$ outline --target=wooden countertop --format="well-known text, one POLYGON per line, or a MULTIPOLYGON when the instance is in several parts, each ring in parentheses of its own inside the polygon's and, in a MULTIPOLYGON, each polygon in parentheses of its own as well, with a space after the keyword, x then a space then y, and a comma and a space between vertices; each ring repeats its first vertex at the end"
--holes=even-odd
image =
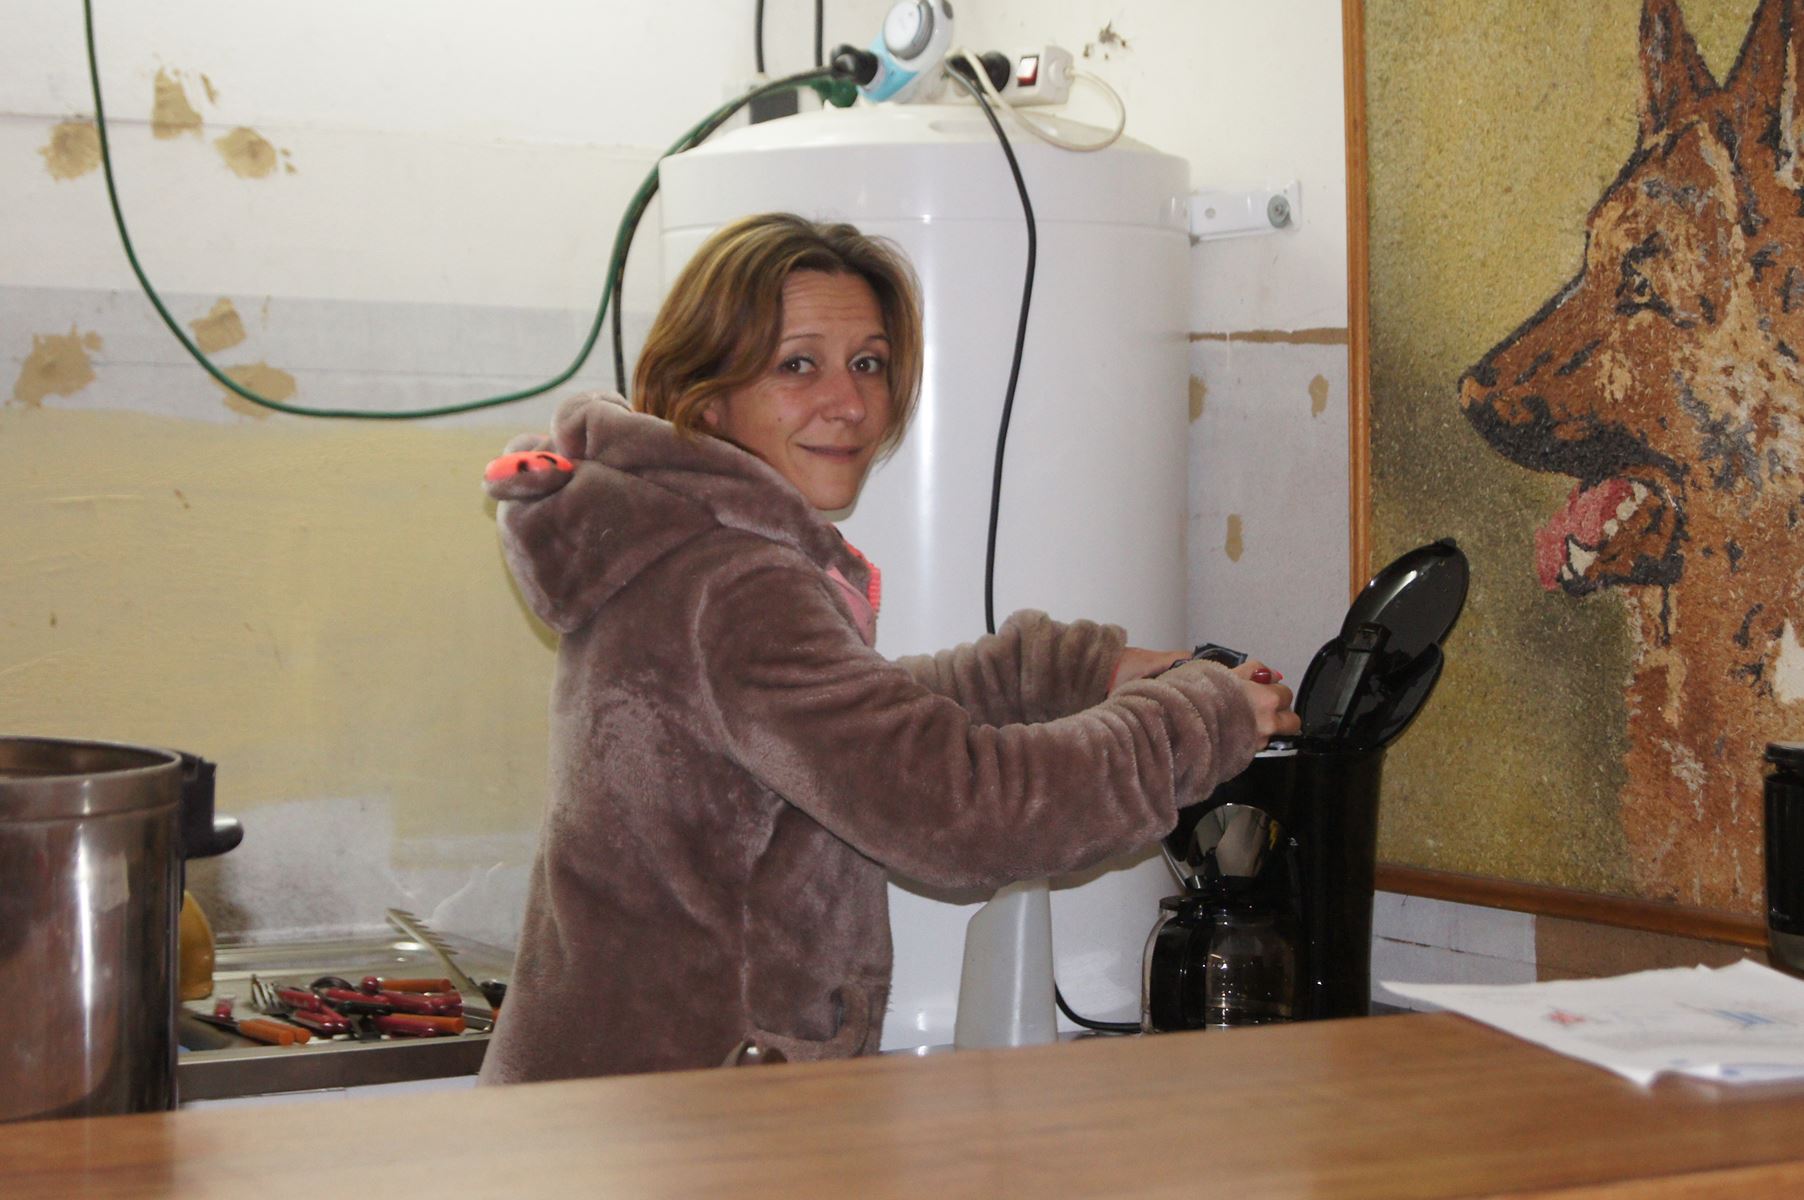
POLYGON ((406 1196, 427 1189, 439 1196, 807 1197, 1201 1196, 1378 1198, 1489 1196, 1678 1198, 1804 1194, 1804 1085, 1739 1089, 1667 1080, 1647 1090, 1451 1015, 1413 1015, 1234 1031, 1079 1041, 1031 1049, 683 1073, 376 1099, 0 1126, 0 1194, 11 1200, 147 1197, 406 1196))

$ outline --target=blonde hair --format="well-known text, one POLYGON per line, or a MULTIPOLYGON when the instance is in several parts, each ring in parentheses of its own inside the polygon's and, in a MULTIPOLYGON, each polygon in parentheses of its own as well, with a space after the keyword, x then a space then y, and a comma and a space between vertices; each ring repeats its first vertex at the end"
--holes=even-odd
POLYGON ((899 445, 916 408, 922 372, 922 321, 915 274, 898 247, 885 239, 865 235, 849 224, 814 222, 793 214, 773 213, 744 218, 715 232, 683 268, 652 325, 635 368, 632 399, 635 409, 666 419, 684 434, 709 432, 702 415, 714 401, 760 378, 775 356, 782 334, 784 283, 797 270, 862 277, 876 295, 889 344, 887 367, 891 415, 879 451, 886 456, 899 445))

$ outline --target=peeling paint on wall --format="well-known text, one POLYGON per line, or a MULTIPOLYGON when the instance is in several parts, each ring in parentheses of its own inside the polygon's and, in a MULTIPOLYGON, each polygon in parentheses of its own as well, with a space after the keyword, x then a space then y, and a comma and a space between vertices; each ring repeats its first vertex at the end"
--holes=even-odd
POLYGON ((206 316, 188 322, 200 350, 210 354, 236 346, 245 340, 246 333, 240 316, 229 299, 220 298, 206 316))
POLYGON ((58 180, 75 179, 97 168, 100 162, 100 149, 97 129, 92 121, 85 119, 72 119, 61 122, 52 128, 49 140, 39 151, 51 176, 58 180))
POLYGON ((1344 327, 1316 327, 1294 330, 1191 331, 1187 336, 1189 342, 1216 341, 1227 343, 1283 344, 1288 345, 1349 345, 1349 330, 1344 327))
POLYGON ((1325 377, 1319 374, 1312 378, 1308 386, 1308 392, 1311 402, 1311 416, 1319 417, 1326 411, 1329 388, 1329 383, 1325 377))
POLYGON ((151 123, 153 135, 162 140, 174 139, 188 133, 201 136, 202 118, 189 102, 179 72, 172 73, 159 67, 154 84, 154 96, 151 123))
POLYGON ((1201 418, 1204 411, 1207 392, 1207 387, 1203 380, 1194 375, 1190 375, 1189 382, 1188 417, 1190 422, 1194 422, 1201 418))
POLYGON ((23 362, 12 391, 12 400, 29 407, 40 407, 43 399, 48 395, 68 396, 80 391, 96 379, 88 352, 102 350, 103 342, 99 334, 92 332, 81 333, 73 325, 68 334, 33 335, 32 350, 23 362))
POLYGON ((252 128, 239 127, 214 141, 215 146, 226 165, 241 178, 265 178, 274 173, 278 164, 276 148, 252 128))
POLYGON ((1245 548, 1242 517, 1238 514, 1229 514, 1227 520, 1227 531, 1225 545, 1225 552, 1231 561, 1237 562, 1241 559, 1245 548))
MULTIPOLYGON (((273 401, 284 402, 294 398, 298 389, 293 375, 262 362, 224 368, 224 373, 245 388, 273 401)), ((272 411, 254 403, 222 387, 227 407, 240 413, 262 419, 269 417, 272 411)))
POLYGON ((1114 30, 1111 20, 1098 32, 1096 41, 1085 43, 1081 55, 1088 60, 1100 47, 1102 59, 1109 60, 1114 49, 1125 51, 1131 50, 1131 46, 1127 39, 1114 30))

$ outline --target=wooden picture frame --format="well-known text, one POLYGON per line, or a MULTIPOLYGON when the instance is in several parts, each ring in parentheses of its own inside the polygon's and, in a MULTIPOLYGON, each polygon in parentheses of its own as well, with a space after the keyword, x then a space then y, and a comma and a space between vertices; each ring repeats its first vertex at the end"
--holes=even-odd
MULTIPOLYGON (((1349 380, 1350 593, 1356 595, 1373 573, 1378 552, 1374 531, 1371 162, 1368 156, 1367 0, 1342 0, 1347 161, 1349 380)), ((1576 887, 1554 886, 1507 877, 1396 862, 1381 862, 1377 882, 1380 890, 1758 948, 1766 946, 1764 917, 1745 911, 1613 894, 1576 887)), ((1648 21, 1676 20, 1677 0, 1646 0, 1642 34, 1645 43, 1648 21)), ((1784 5, 1787 22, 1793 0, 1763 0, 1761 12, 1784 5)), ((1449 673, 1457 669, 1457 658, 1449 654, 1449 673)))

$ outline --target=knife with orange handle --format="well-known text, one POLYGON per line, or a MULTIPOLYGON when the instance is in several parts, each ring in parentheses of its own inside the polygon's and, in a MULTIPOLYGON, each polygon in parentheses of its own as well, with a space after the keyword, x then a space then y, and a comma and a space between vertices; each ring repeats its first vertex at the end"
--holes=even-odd
POLYGON ((275 990, 275 995, 279 1000, 296 1009, 303 1010, 318 1010, 326 1007, 324 1001, 312 991, 298 987, 278 986, 275 990))
POLYGON ((326 1006, 348 1016, 378 1016, 387 1015, 394 1011, 394 1007, 381 995, 372 995, 337 987, 321 986, 314 989, 317 998, 326 1006))
POLYGON ((456 1016, 462 1013, 463 997, 444 980, 405 981, 446 985, 428 990, 416 990, 388 987, 374 976, 366 976, 360 982, 360 991, 373 1002, 387 1004, 398 1012, 426 1015, 441 1015, 456 1016))
POLYGON ((433 1016, 398 1013, 386 1016, 376 1016, 369 1018, 371 1024, 380 1032, 396 1036, 430 1037, 459 1035, 465 1031, 465 1024, 461 1017, 433 1016))
POLYGON ((433 950, 447 970, 447 976, 454 982, 463 999, 463 1014, 470 1028, 476 1032, 487 1032, 493 1028, 495 1013, 500 1001, 500 992, 504 990, 497 984, 494 996, 468 975, 456 960, 455 953, 440 936, 412 914, 403 910, 390 908, 386 911, 390 923, 413 939, 433 950))
POLYGON ((308 1043, 313 1035, 306 1029, 260 1018, 237 1021, 237 1031, 242 1035, 267 1044, 283 1046, 308 1043))
POLYGON ((457 992, 433 993, 412 993, 384 990, 377 997, 400 1013, 437 1016, 462 1016, 462 995, 457 992))
POLYGON ((355 1034, 355 1028, 351 1021, 322 1003, 314 1008, 291 1008, 281 1019, 325 1038, 355 1034))
POLYGON ((215 1014, 191 1013, 197 1020, 236 1033, 245 1038, 269 1045, 286 1046, 304 1044, 310 1041, 312 1035, 307 1029, 260 1018, 241 1020, 215 1014))
POLYGON ((443 978, 382 978, 367 976, 362 981, 362 990, 367 993, 382 991, 409 993, 448 993, 456 990, 451 980, 443 978))

